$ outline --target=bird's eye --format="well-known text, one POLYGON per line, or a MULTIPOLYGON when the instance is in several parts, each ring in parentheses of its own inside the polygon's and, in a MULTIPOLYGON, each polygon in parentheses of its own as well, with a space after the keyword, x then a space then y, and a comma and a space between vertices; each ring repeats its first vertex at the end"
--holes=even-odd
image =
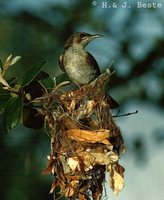
POLYGON ((85 35, 86 34, 82 33, 80 35, 81 38, 85 37, 85 35))

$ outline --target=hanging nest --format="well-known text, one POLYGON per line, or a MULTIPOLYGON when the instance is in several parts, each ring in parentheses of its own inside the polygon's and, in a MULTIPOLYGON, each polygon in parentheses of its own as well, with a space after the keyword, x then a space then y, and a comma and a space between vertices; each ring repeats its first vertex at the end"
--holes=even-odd
POLYGON ((42 100, 43 109, 42 113, 45 117, 47 128, 51 138, 51 153, 48 157, 48 165, 44 172, 45 174, 54 173, 55 179, 51 187, 50 193, 52 193, 57 186, 61 187, 60 196, 64 196, 69 199, 78 199, 82 200, 93 199, 97 200, 101 199, 103 191, 103 183, 105 180, 105 173, 109 171, 110 181, 109 179, 110 185, 116 196, 121 191, 124 185, 124 175, 123 177, 124 168, 118 164, 120 151, 124 151, 123 139, 120 130, 116 125, 114 118, 112 116, 112 112, 105 90, 105 86, 111 76, 108 68, 105 73, 101 75, 90 84, 83 86, 76 90, 64 92, 60 90, 64 83, 59 85, 50 93, 45 95, 42 100))

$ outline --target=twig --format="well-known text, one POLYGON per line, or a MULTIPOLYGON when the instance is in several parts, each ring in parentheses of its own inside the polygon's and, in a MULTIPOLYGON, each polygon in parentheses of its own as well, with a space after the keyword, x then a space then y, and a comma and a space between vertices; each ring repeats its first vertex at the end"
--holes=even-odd
POLYGON ((137 110, 134 112, 132 112, 124 114, 119 114, 120 110, 119 111, 116 115, 112 116, 115 117, 119 117, 128 116, 133 114, 137 114, 138 112, 138 110, 137 110))

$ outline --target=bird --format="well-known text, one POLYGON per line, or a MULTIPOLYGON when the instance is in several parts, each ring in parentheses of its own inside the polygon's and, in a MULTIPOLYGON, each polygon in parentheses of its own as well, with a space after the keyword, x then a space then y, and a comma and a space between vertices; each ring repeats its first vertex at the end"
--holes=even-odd
MULTIPOLYGON (((91 41, 97 38, 104 37, 100 34, 92 34, 84 32, 78 32, 69 37, 65 44, 63 53, 60 55, 59 60, 59 64, 62 71, 64 71, 73 82, 80 87, 81 86, 85 85, 93 81, 94 80, 101 74, 99 66, 96 60, 95 59, 85 48, 91 41)), ((108 98, 110 105, 110 107, 114 109, 119 107, 119 104, 109 95, 108 94, 108 98)))

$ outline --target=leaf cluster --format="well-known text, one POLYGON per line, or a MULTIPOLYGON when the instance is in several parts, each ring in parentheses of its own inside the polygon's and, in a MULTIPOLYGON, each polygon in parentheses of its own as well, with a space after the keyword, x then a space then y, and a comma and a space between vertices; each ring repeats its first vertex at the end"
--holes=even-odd
POLYGON ((42 96, 49 91, 53 90, 55 84, 57 84, 67 78, 65 74, 60 75, 56 77, 56 83, 50 75, 43 70, 48 61, 43 60, 39 63, 33 66, 29 66, 27 70, 23 73, 19 79, 14 77, 9 80, 5 80, 5 75, 10 67, 18 62, 21 57, 19 56, 14 57, 10 55, 3 64, 0 58, 0 113, 3 113, 3 122, 2 133, 8 133, 12 129, 16 127, 19 123, 23 123, 24 126, 28 128, 40 129, 44 123, 44 117, 38 112, 42 105, 40 104, 36 104, 34 100, 42 96))

